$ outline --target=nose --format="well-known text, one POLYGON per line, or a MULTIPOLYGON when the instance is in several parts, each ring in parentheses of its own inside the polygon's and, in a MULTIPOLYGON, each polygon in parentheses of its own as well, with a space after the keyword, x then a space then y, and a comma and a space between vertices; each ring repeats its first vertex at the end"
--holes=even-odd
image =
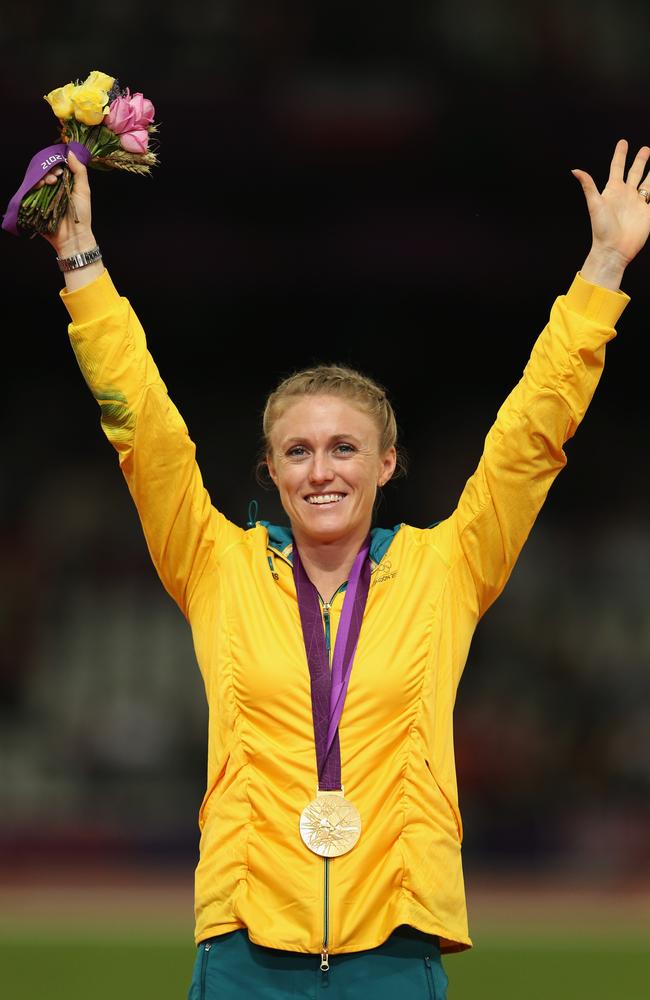
POLYGON ((310 480, 314 483, 321 483, 330 481, 334 474, 330 457, 326 452, 316 452, 313 457, 310 469, 310 480))

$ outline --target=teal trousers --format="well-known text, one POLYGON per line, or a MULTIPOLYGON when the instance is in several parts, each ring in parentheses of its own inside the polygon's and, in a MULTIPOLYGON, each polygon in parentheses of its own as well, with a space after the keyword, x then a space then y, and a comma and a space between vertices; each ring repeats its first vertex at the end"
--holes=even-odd
POLYGON ((442 966, 437 940, 407 926, 396 929, 382 946, 365 951, 330 955, 328 972, 320 971, 320 956, 267 948, 251 943, 245 928, 201 942, 198 946, 188 1000, 317 1000, 366 1000, 367 996, 375 1000, 446 1000, 447 977, 442 966))

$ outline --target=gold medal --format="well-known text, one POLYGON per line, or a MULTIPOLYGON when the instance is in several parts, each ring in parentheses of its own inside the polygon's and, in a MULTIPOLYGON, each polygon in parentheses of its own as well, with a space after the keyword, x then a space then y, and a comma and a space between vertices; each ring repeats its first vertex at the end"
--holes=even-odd
POLYGON ((345 798, 342 788, 340 791, 318 791, 317 796, 302 812, 300 818, 300 834, 306 846, 317 855, 328 858, 340 856, 348 852, 356 845, 361 833, 361 817, 356 807, 345 798))

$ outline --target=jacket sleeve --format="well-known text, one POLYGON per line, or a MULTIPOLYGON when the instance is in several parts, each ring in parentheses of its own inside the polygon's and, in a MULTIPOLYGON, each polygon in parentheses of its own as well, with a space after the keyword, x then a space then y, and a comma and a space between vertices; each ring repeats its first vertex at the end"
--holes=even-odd
POLYGON ((564 443, 573 436, 591 400, 603 370, 606 343, 615 336, 614 326, 630 299, 622 292, 613 292, 586 282, 577 274, 567 294, 556 298, 547 324, 535 344, 522 377, 498 411, 497 417, 485 440, 483 453, 477 468, 465 486, 452 520, 460 560, 465 562, 475 592, 476 610, 479 618, 502 591, 553 482, 566 463, 564 443))
POLYGON ((197 584, 212 569, 225 549, 242 537, 244 531, 230 522, 212 506, 195 459, 195 447, 147 348, 144 332, 127 299, 118 294, 107 271, 80 290, 59 293, 72 319, 68 329, 71 343, 84 378, 101 410, 101 427, 118 454, 120 466, 137 509, 150 554, 161 581, 187 618, 197 584))

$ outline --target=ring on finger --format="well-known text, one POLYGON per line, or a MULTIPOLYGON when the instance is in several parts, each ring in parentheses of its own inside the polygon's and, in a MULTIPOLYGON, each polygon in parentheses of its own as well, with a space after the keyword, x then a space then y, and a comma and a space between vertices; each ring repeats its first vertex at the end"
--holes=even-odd
POLYGON ((650 204, 650 190, 643 188, 638 188, 638 192, 645 200, 646 204, 650 204))

